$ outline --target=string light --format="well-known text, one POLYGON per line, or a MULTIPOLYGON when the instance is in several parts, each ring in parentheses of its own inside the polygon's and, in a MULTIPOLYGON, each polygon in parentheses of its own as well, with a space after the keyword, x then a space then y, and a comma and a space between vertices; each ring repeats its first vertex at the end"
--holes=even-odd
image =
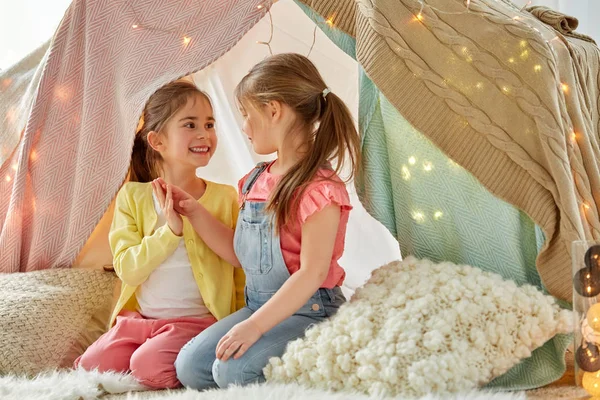
POLYGON ((433 167, 432 163, 428 162, 424 162, 426 163, 423 163, 423 167, 424 171, 429 172, 433 169, 433 167))
POLYGON ((542 67, 541 65, 537 64, 534 67, 534 71, 537 72, 541 71, 542 67))
POLYGON ((573 131, 572 130, 571 136, 571 140, 572 142, 576 142, 577 138, 577 134, 573 131))
POLYGON ((407 166, 403 165, 402 168, 402 176, 403 180, 407 181, 410 180, 411 176, 410 170, 409 170, 407 166))
POLYGON ((440 211, 436 211, 434 214, 434 219, 437 220, 441 219, 443 216, 443 212, 440 211))
POLYGON ((528 44, 526 40, 521 40, 520 43, 520 47, 524 48, 527 47, 528 44))
POLYGON ((138 27, 138 25, 137 24, 133 24, 132 27, 133 29, 137 29, 138 27))
POLYGON ((257 10, 258 8, 259 10, 263 8, 263 6, 264 5, 260 4, 257 6, 257 10))
POLYGON ((421 223, 425 221, 425 215, 420 211, 415 211, 412 213, 412 217, 417 223, 421 223))
POLYGON ((592 207, 588 204, 590 203, 585 202, 584 201, 583 206, 586 210, 588 210, 592 207))
POLYGON ((183 39, 183 44, 187 46, 190 43, 191 39, 190 37, 186 36, 184 36, 183 39))
POLYGON ((562 82, 561 87, 564 93, 568 93, 569 87, 567 84, 563 83, 562 82))
POLYGON ((32 161, 36 161, 38 157, 37 152, 34 150, 33 150, 30 155, 30 160, 32 161))
POLYGON ((10 182, 12 180, 11 176, 7 174, 5 177, 5 180, 6 182, 10 182))
POLYGON ((483 84, 482 82, 478 82, 476 85, 476 88, 480 90, 483 88, 483 84))
POLYGON ((414 165, 416 162, 416 158, 414 156, 410 156, 412 157, 409 157, 408 161, 410 165, 414 165))
POLYGON ((331 16, 325 21, 326 23, 329 27, 333 27, 333 18, 335 17, 331 16))
MULTIPOLYGON (((271 54, 272 57, 273 53, 271 46, 271 42, 273 37, 273 29, 274 31, 273 25, 273 21, 271 11, 269 7, 267 7, 267 12, 269 17, 270 31, 269 37, 268 41, 258 41, 255 43, 267 46, 270 56, 271 54)), ((309 55, 312 50, 312 45, 309 53, 309 55)), ((313 47, 314 45, 314 38, 313 40, 313 47)), ((315 29, 316 31, 316 26, 315 29)))
POLYGON ((531 0, 529 1, 524 5, 523 6, 520 10, 522 13, 532 2, 531 0))
POLYGON ((18 165, 16 162, 12 165, 12 169, 15 171, 17 171, 18 165))
POLYGON ((512 57, 508 59, 509 64, 510 63, 514 63, 515 61, 516 60, 512 57))

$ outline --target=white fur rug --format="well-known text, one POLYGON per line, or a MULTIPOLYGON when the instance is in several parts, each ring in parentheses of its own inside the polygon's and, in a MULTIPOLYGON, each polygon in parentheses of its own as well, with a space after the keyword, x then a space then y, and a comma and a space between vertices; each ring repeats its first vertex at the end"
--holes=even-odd
MULTIPOLYGON (((33 379, 12 376, 0 377, 0 400, 89 400, 101 397, 106 400, 128 399, 135 400, 158 399, 189 400, 300 400, 308 399, 313 400, 379 400, 385 398, 345 392, 333 393, 317 389, 309 389, 293 384, 273 384, 257 385, 246 387, 235 387, 225 390, 216 390, 201 392, 190 390, 132 392, 145 389, 128 375, 109 373, 102 374, 80 370, 68 370, 57 372, 42 374, 33 379), (118 396, 114 393, 123 393, 118 396)), ((481 391, 442 397, 431 395, 424 396, 419 400, 522 400, 526 398, 524 393, 494 393, 481 391)), ((395 397, 390 399, 404 400, 406 397, 395 397)))

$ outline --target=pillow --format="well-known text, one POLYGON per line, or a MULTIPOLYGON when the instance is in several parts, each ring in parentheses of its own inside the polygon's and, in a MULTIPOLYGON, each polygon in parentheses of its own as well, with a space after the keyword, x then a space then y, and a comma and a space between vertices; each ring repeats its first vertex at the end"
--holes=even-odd
POLYGON ((13 374, 36 374, 44 370, 65 367, 70 369, 74 360, 94 341, 105 331, 109 320, 116 277, 113 273, 97 270, 71 269, 53 269, 23 273, 0 274, 0 348, 0 375, 13 374))
POLYGON ((350 302, 341 307, 335 316, 307 331, 305 338, 290 342, 282 358, 272 358, 264 371, 268 381, 291 382, 335 390, 356 390, 373 395, 402 395, 415 397, 430 393, 449 393, 469 390, 484 385, 507 371, 555 335, 572 331, 573 316, 570 311, 560 309, 553 298, 544 294, 532 286, 517 287, 515 283, 473 267, 448 263, 435 263, 410 257, 401 262, 395 261, 376 270, 364 287, 360 288, 350 302))

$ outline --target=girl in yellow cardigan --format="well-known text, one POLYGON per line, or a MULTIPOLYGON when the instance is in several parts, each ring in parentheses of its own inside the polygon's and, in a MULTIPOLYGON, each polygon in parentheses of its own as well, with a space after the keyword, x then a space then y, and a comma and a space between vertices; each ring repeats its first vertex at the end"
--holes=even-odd
POLYGON ((117 195, 115 212, 109 238, 114 260, 114 268, 122 282, 121 294, 111 318, 111 329, 94 343, 75 362, 75 366, 89 370, 129 372, 142 384, 152 388, 172 388, 180 385, 173 364, 182 346, 212 324, 244 306, 244 274, 233 251, 233 237, 238 215, 237 192, 233 187, 204 180, 196 177, 196 169, 207 165, 218 145, 210 99, 193 84, 179 81, 166 85, 151 96, 144 110, 142 127, 135 136, 130 175, 132 182, 126 183, 117 195), (200 204, 193 218, 181 217, 178 203, 174 205, 171 184, 186 189, 200 204), (158 177, 165 188, 158 184, 158 177))

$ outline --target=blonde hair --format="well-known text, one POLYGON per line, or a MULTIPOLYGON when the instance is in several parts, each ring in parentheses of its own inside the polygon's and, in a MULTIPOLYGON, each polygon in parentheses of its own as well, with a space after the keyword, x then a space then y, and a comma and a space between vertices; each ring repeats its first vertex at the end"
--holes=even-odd
POLYGON ((255 65, 236 87, 236 98, 242 108, 245 102, 257 106, 266 104, 271 101, 278 101, 287 105, 295 112, 306 136, 302 139, 307 149, 300 161, 283 176, 271 194, 266 209, 274 213, 277 226, 285 225, 297 211, 298 202, 307 185, 314 179, 318 171, 333 160, 337 160, 335 174, 339 174, 343 164, 349 159, 351 166, 351 177, 355 175, 359 164, 360 150, 360 140, 349 110, 343 101, 333 93, 324 91, 327 87, 318 70, 309 59, 301 55, 292 53, 274 55, 255 65))
POLYGON ((134 142, 130 167, 130 181, 145 182, 149 182, 157 178, 159 175, 162 159, 161 155, 148 144, 148 134, 152 131, 161 133, 167 123, 180 109, 186 105, 188 100, 198 95, 204 96, 210 104, 210 98, 192 83, 180 80, 169 83, 157 90, 149 99, 144 109, 134 142))

